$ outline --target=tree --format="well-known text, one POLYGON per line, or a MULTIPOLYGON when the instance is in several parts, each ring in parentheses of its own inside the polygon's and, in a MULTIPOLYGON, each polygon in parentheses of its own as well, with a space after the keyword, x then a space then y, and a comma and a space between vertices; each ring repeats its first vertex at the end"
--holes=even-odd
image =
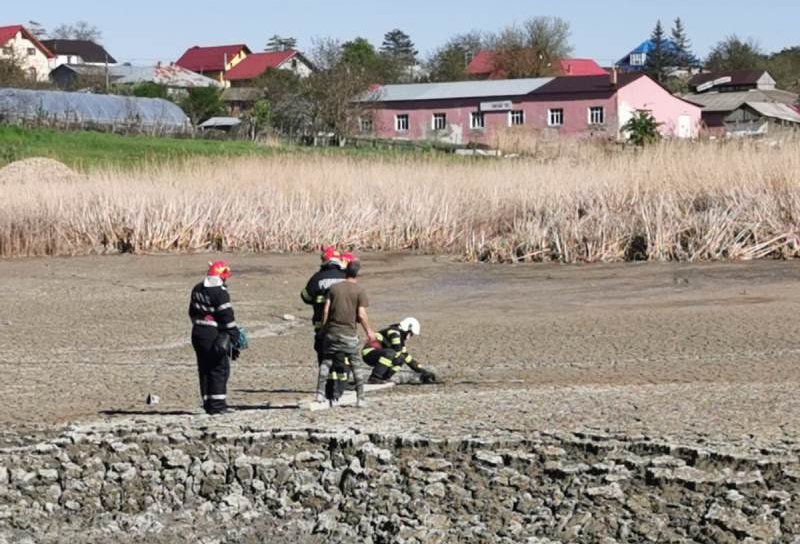
POLYGON ((225 108, 221 98, 221 91, 213 87, 196 87, 188 90, 187 94, 181 101, 180 106, 189 117, 195 126, 215 116, 225 114, 225 108))
POLYGON ((501 73, 506 77, 511 78, 537 77, 555 74, 555 62, 570 55, 572 48, 569 43, 570 27, 569 22, 557 17, 534 17, 524 22, 522 26, 512 25, 505 28, 498 34, 489 38, 489 48, 495 51, 494 67, 496 72, 501 73))
POLYGON ((661 136, 658 129, 659 124, 649 111, 639 111, 621 128, 627 135, 628 141, 633 144, 640 147, 653 143, 659 140, 661 136))
POLYGON ((56 39, 63 39, 84 40, 99 43, 102 41, 102 33, 99 28, 83 20, 71 24, 62 24, 55 28, 52 33, 52 37, 56 39))
POLYGON ((9 58, 0 58, 0 87, 17 87, 24 86, 27 81, 26 74, 14 57, 9 58))
POLYGON ((134 86, 131 91, 131 94, 136 97, 151 98, 160 98, 167 99, 169 98, 168 87, 165 85, 152 82, 143 82, 134 86))
POLYGON ((691 42, 688 37, 683 21, 679 17, 674 20, 674 25, 671 32, 672 43, 674 47, 673 53, 674 55, 675 66, 680 68, 687 69, 697 66, 700 63, 691 51, 691 42))
POLYGON ((261 99, 255 103, 251 110, 248 111, 246 115, 246 120, 248 128, 248 132, 251 140, 255 140, 262 131, 269 125, 270 121, 271 111, 270 104, 267 100, 261 99))
POLYGON ((341 45, 341 55, 338 61, 348 67, 360 80, 378 84, 382 84, 394 82, 400 79, 400 66, 388 57, 378 53, 372 44, 364 38, 358 37, 341 45))
POLYGON ((472 59, 484 46, 483 36, 477 31, 464 34, 460 34, 450 38, 446 44, 435 51, 426 62, 426 66, 431 81, 457 81, 467 79, 468 75, 466 69, 472 59))
POLYGON ((676 66, 677 60, 671 45, 666 38, 662 24, 659 19, 651 35, 652 49, 648 52, 645 69, 647 73, 657 81, 661 83, 665 82, 667 78, 669 68, 676 66))
POLYGON ((794 92, 800 92, 800 46, 787 48, 770 56, 767 64, 767 68, 771 75, 775 78, 778 88, 794 92))
POLYGON ((381 53, 386 56, 402 65, 408 66, 412 66, 416 64, 416 57, 418 53, 409 35, 399 29, 393 29, 385 34, 381 49, 381 53))
POLYGON ((271 37, 268 41, 265 50, 268 52, 274 52, 291 50, 296 49, 297 41, 294 37, 282 37, 276 34, 271 37))
POLYGON ((27 30, 38 39, 45 39, 48 33, 41 23, 33 20, 29 20, 26 26, 27 30))
POLYGON ((755 69, 761 69, 766 67, 767 59, 757 42, 751 39, 744 41, 736 35, 731 35, 718 43, 713 47, 705 63, 705 69, 715 72, 755 69))

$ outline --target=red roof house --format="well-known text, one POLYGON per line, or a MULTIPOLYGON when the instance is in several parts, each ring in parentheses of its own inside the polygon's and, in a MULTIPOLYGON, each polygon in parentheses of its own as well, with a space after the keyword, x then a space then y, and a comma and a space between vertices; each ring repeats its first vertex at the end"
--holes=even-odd
POLYGON ((252 52, 245 44, 228 45, 205 47, 195 46, 187 50, 175 63, 177 65, 188 70, 222 80, 222 74, 236 66, 252 52))
MULTIPOLYGON (((601 67, 592 59, 562 59, 554 61, 556 75, 565 76, 581 76, 608 75, 608 72, 601 67)), ((467 67, 467 72, 471 77, 483 79, 504 79, 504 74, 495 68, 495 51, 483 50, 477 53, 467 67)))
POLYGON ((0 58, 13 58, 25 72, 31 80, 46 81, 50 71, 50 60, 54 58, 54 54, 46 47, 31 33, 22 25, 0 27, 0 58))
POLYGON ((290 70, 303 78, 312 72, 312 67, 302 54, 294 50, 272 52, 255 53, 248 56, 225 74, 225 79, 230 82, 240 84, 258 78, 270 69, 283 69, 290 70))

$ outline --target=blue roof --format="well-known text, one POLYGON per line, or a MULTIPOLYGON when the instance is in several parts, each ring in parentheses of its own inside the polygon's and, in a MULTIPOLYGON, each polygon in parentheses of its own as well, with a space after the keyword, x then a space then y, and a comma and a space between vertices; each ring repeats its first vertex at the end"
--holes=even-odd
MULTIPOLYGON (((629 66, 630 56, 636 54, 648 54, 654 50, 655 46, 652 39, 648 39, 643 42, 633 50, 626 54, 623 58, 618 61, 617 66, 629 66)), ((665 39, 664 41, 666 52, 675 53, 678 51, 678 47, 675 42, 669 39, 665 39)), ((700 63, 694 55, 691 55, 690 62, 691 66, 700 63)))

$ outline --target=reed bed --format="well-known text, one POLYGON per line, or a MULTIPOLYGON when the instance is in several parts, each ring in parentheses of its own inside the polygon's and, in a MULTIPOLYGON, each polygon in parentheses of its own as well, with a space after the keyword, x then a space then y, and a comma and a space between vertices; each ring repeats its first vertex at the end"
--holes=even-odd
POLYGON ((108 169, 91 173, 78 183, 5 184, 0 219, 0 256, 71 255, 111 252, 180 252, 213 250, 303 252, 331 242, 359 250, 411 251, 458 256, 467 260, 502 262, 536 261, 585 262, 636 260, 685 260, 787 258, 799 255, 798 222, 800 215, 800 145, 795 143, 774 147, 745 142, 709 143, 665 144, 637 152, 572 154, 546 161, 518 160, 365 159, 329 156, 283 156, 200 161, 189 165, 161 166, 135 171, 108 169))

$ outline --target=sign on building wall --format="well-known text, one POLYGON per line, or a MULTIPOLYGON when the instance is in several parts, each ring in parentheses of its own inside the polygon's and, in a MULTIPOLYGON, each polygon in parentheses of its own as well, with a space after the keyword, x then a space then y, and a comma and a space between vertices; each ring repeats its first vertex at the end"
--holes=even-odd
POLYGON ((507 111, 513 109, 513 105, 512 101, 496 101, 492 102, 480 102, 480 111, 484 112, 499 111, 507 111))

